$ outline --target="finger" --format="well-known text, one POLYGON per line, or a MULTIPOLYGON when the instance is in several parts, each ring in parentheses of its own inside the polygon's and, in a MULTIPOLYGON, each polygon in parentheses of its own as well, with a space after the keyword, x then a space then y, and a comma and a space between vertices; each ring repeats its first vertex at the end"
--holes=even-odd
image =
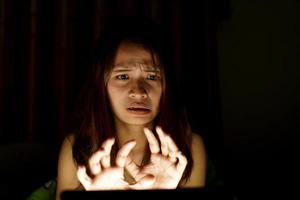
POLYGON ((171 156, 175 156, 174 153, 178 151, 178 148, 176 144, 172 138, 168 135, 165 136, 168 146, 169 152, 169 154, 174 154, 171 156))
POLYGON ((178 172, 183 173, 186 167, 187 163, 187 158, 181 153, 183 152, 178 151, 176 154, 177 159, 178 157, 178 162, 176 168, 178 172))
POLYGON ((165 158, 159 154, 152 154, 150 158, 151 163, 161 163, 159 162, 163 159, 161 158, 165 158))
POLYGON ((156 130, 160 140, 161 146, 161 151, 163 156, 168 156, 168 154, 169 154, 167 141, 165 137, 165 134, 160 127, 156 127, 156 130))
POLYGON ((125 167, 126 161, 128 156, 130 152, 136 144, 136 142, 135 141, 131 141, 127 143, 118 151, 118 153, 116 157, 116 165, 119 167, 125 167))
POLYGON ((136 184, 128 186, 132 189, 140 190, 153 188, 154 189, 152 186, 153 185, 155 181, 155 177, 152 175, 149 174, 145 176, 138 181, 137 182, 136 184))
POLYGON ((90 187, 92 181, 90 177, 87 175, 86 171, 86 167, 82 166, 79 166, 77 170, 77 177, 80 182, 87 191, 90 187))
POLYGON ((102 148, 104 149, 106 154, 110 154, 112 147, 115 142, 115 139, 114 138, 110 138, 106 140, 102 143, 102 148))
POLYGON ((170 157, 169 159, 172 163, 176 163, 177 162, 177 158, 170 157))
POLYGON ((178 162, 177 161, 176 154, 178 152, 178 148, 174 141, 173 140, 168 134, 166 137, 165 136, 168 146, 169 153, 168 157, 169 155, 169 160, 174 163, 178 162))
POLYGON ((128 171, 133 177, 134 178, 136 179, 138 174, 139 174, 140 169, 132 159, 128 156, 126 160, 126 168, 128 171))
POLYGON ((111 161, 111 157, 110 156, 112 147, 115 142, 115 140, 116 139, 112 138, 107 140, 102 144, 102 146, 104 149, 106 155, 101 159, 101 164, 103 168, 107 168, 111 166, 110 159, 111 161))
POLYGON ((139 167, 135 164, 136 167, 134 169, 130 169, 126 167, 127 170, 137 183, 139 181, 147 175, 149 175, 149 172, 147 171, 143 172, 145 171, 143 169, 139 167))
POLYGON ((148 128, 144 128, 144 132, 149 144, 149 146, 151 153, 159 153, 160 150, 158 142, 154 135, 148 128))
POLYGON ((100 161, 105 155, 105 153, 104 149, 101 148, 101 149, 97 151, 90 157, 89 162, 89 167, 91 171, 92 174, 95 175, 101 172, 101 168, 100 161))
POLYGON ((178 149, 178 148, 173 139, 168 135, 167 134, 166 138, 168 145, 169 153, 168 157, 169 155, 169 160, 173 162, 173 163, 177 162, 176 153, 177 155, 178 149))
POLYGON ((105 168, 109 168, 111 166, 110 161, 110 157, 111 156, 108 155, 104 156, 101 160, 101 165, 103 169, 105 168))

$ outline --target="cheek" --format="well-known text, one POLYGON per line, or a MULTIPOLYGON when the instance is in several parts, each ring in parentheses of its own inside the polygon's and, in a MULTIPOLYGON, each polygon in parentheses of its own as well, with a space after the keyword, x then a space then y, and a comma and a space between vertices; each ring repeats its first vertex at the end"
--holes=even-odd
POLYGON ((151 96, 152 96, 152 101, 154 101, 156 105, 157 103, 157 106, 160 102, 162 95, 162 90, 160 86, 158 89, 157 87, 154 91, 153 89, 151 96))
POLYGON ((120 90, 119 92, 118 88, 111 86, 113 85, 108 84, 107 89, 107 91, 111 105, 115 105, 115 102, 119 99, 120 95, 120 90))
POLYGON ((111 99, 114 100, 117 98, 120 98, 121 97, 124 90, 123 90, 119 88, 114 88, 110 87, 112 88, 108 88, 108 94, 111 99))

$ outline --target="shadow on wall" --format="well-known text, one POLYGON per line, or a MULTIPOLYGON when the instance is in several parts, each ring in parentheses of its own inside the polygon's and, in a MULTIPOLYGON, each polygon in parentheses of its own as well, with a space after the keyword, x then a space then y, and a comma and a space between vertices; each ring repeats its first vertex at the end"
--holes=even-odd
POLYGON ((31 192, 39 187, 49 180, 55 178, 57 173, 57 166, 58 152, 59 148, 57 146, 46 144, 20 143, 14 144, 0 145, 0 174, 1 180, 0 185, 1 191, 0 195, 0 199, 25 199, 31 192))

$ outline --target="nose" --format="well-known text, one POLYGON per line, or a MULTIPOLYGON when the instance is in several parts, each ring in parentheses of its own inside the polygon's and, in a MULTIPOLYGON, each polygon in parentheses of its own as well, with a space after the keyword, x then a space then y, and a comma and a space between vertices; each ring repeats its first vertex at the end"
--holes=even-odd
POLYGON ((148 98, 147 97, 147 93, 143 82, 141 81, 137 81, 133 83, 131 88, 129 92, 129 97, 137 100, 142 99, 148 98))

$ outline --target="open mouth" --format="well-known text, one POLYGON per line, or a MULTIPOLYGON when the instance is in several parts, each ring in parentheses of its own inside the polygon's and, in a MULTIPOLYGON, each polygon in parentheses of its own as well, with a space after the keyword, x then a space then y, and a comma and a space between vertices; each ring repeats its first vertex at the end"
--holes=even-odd
POLYGON ((128 110, 127 111, 131 113, 140 114, 146 114, 150 112, 150 109, 145 107, 130 107, 126 109, 128 110))

